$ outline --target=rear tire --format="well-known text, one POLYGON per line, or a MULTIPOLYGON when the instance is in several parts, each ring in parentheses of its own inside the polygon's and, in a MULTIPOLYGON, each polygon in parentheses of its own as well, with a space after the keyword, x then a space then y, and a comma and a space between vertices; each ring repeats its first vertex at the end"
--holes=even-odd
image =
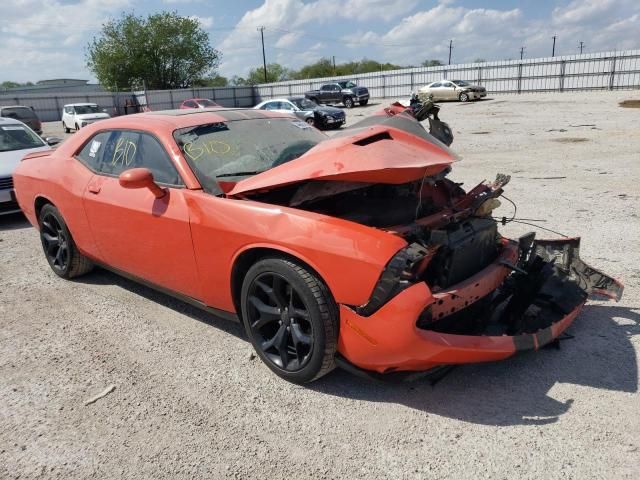
POLYGON ((76 122, 75 126, 75 130, 76 132, 80 130, 80 128, 78 124, 76 122))
POLYGON ((62 124, 64 132, 68 134, 71 131, 70 128, 67 127, 64 121, 63 120, 62 124))
POLYGON ((92 270, 94 266, 92 262, 79 251, 62 216, 56 207, 51 204, 45 204, 41 210, 38 219, 41 241, 45 255, 50 266, 55 273, 62 278, 69 279, 85 274, 92 270))
POLYGON ((313 381, 328 373, 335 367, 338 333, 338 309, 326 285, 311 271, 292 260, 277 257, 263 259, 255 263, 246 274, 242 287, 241 300, 242 320, 247 334, 258 356, 277 375, 290 382, 301 384, 313 381))
POLYGON ((352 98, 348 96, 343 99, 343 103, 345 107, 349 109, 354 107, 354 102, 352 98))
POLYGON ((310 117, 306 119, 305 118, 305 122, 310 125, 313 126, 315 126, 315 119, 312 117, 310 117))
POLYGON ((362 100, 359 102, 360 106, 366 106, 368 103, 368 99, 364 100, 362 100))

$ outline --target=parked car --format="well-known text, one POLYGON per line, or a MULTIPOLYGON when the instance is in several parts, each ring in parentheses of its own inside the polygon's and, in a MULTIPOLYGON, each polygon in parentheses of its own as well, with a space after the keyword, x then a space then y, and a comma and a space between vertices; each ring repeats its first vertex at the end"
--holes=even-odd
POLYGON ((0 107, 0 117, 11 118, 20 121, 28 126, 33 131, 40 135, 42 134, 42 125, 40 120, 32 107, 22 106, 17 105, 15 106, 6 106, 0 107))
POLYGON ((467 191, 447 177, 457 156, 428 133, 409 111, 382 111, 365 119, 363 128, 345 129, 331 137, 288 114, 251 109, 168 111, 117 117, 87 127, 52 152, 28 154, 14 172, 18 203, 31 223, 38 229, 45 257, 57 276, 71 278, 87 273, 98 264, 222 316, 241 320, 257 354, 273 372, 290 381, 301 383, 319 378, 337 365, 374 376, 397 372, 436 371, 448 365, 499 360, 552 343, 575 319, 590 293, 620 299, 623 287, 618 281, 586 265, 579 257, 579 239, 537 240, 532 233, 513 241, 499 234, 492 212, 510 177, 502 174, 467 191))
POLYGON ((433 95, 433 101, 452 100, 458 100, 462 102, 466 102, 470 100, 476 100, 487 96, 485 87, 470 84, 462 80, 442 80, 430 84, 419 89, 419 95, 421 99, 433 95))
POLYGON ((256 109, 275 111, 281 113, 291 113, 309 124, 322 129, 335 128, 339 128, 345 123, 346 119, 345 113, 342 109, 329 106, 321 106, 307 98, 298 96, 299 97, 290 97, 273 99, 262 102, 254 107, 256 109))
POLYGON ((62 125, 65 133, 69 133, 73 129, 77 131, 86 126, 95 122, 109 118, 111 117, 106 111, 94 103, 76 103, 64 105, 62 113, 62 125))
POLYGON ((44 140, 29 127, 20 121, 12 118, 0 117, 0 215, 12 213, 20 211, 18 204, 15 197, 13 181, 13 172, 25 154, 50 150, 50 146, 59 142, 59 138, 51 137, 44 140))
POLYGON ((347 108, 352 108, 357 102, 362 106, 367 104, 369 100, 369 90, 365 87, 358 87, 353 81, 344 81, 340 82, 330 83, 321 86, 320 90, 312 90, 305 93, 305 97, 319 104, 336 103, 341 103, 347 108))
POLYGON ((209 99, 201 98, 194 98, 192 99, 188 99, 183 101, 179 108, 182 109, 189 109, 198 108, 202 109, 207 108, 220 107, 219 104, 209 99))

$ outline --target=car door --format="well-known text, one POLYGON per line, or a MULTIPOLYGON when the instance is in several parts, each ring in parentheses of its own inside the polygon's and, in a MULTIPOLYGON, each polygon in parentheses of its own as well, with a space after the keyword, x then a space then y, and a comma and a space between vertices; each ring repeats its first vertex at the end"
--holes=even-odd
POLYGON ((455 86, 452 82, 444 81, 446 82, 442 82, 442 98, 446 100, 452 100, 457 99, 457 95, 456 91, 455 86))
POLYGON ((320 98, 322 102, 327 103, 332 102, 333 94, 333 85, 328 84, 330 85, 323 85, 321 88, 320 94, 320 98))
POLYGON ((101 257, 107 265, 140 278, 158 286, 198 299, 201 295, 191 237, 188 208, 183 195, 183 182, 163 146, 152 134, 131 130, 110 130, 96 135, 84 146, 95 156, 97 168, 85 191, 83 204, 91 231, 101 257), (159 199, 147 188, 125 189, 119 183, 118 175, 124 171, 143 166, 151 171, 155 180, 167 192, 159 199))
POLYGON ((436 82, 432 84, 431 84, 428 89, 430 94, 433 95, 433 99, 434 101, 438 101, 443 99, 442 93, 442 86, 441 82, 436 82))

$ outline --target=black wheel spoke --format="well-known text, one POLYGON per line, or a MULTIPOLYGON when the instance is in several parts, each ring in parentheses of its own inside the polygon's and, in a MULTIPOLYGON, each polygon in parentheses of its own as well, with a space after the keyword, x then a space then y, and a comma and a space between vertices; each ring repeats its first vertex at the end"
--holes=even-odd
POLYGON ((256 347, 269 362, 282 369, 289 371, 298 371, 306 366, 311 357, 314 342, 312 330, 311 316, 299 293, 285 277, 277 273, 267 272, 254 279, 247 295, 247 322, 256 347))
POLYGON ((312 340, 311 336, 303 332, 299 324, 295 323, 291 325, 291 334, 293 342, 296 347, 300 344, 311 345, 312 340))
POLYGON ((56 217, 52 214, 48 214, 42 219, 41 226, 41 239, 45 253, 51 265, 59 270, 64 270, 67 266, 69 255, 68 245, 64 230, 56 217))

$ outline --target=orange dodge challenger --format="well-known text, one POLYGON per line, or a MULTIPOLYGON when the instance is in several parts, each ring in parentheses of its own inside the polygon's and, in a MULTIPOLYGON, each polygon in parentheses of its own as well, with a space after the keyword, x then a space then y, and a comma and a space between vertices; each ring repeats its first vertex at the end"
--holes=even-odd
POLYGON ((376 376, 396 372, 434 372, 448 365, 504 359, 520 351, 537 349, 555 340, 575 319, 590 293, 620 299, 622 284, 585 264, 579 257, 579 239, 537 240, 532 233, 514 241, 501 236, 491 215, 509 177, 499 175, 494 182, 484 182, 467 192, 446 177, 457 156, 424 129, 414 116, 396 105, 331 138, 291 116, 261 110, 229 109, 181 110, 139 114, 110 119, 87 126, 53 151, 28 154, 13 175, 18 203, 39 233, 46 258, 55 273, 66 280, 87 273, 96 265, 132 278, 221 316, 240 319, 259 357, 278 375, 297 384, 315 380, 339 365, 376 376))

